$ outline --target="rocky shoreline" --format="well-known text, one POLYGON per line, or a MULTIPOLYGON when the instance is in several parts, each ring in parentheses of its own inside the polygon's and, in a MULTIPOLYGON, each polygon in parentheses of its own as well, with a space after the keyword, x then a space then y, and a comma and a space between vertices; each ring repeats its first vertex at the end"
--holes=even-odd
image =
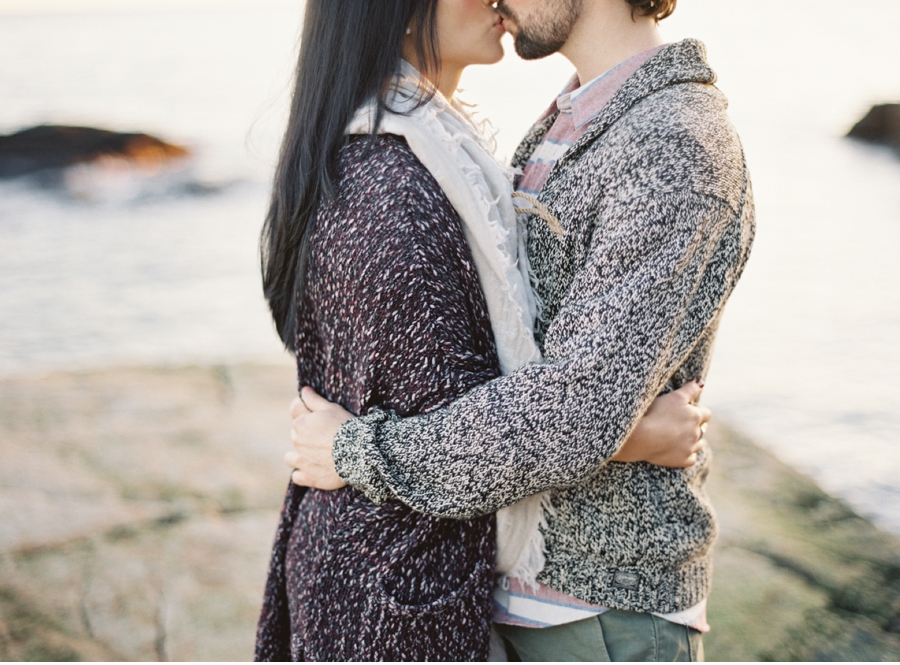
POLYGON ((0 180, 56 171, 77 165, 96 163, 123 165, 155 171, 168 162, 187 159, 191 153, 188 148, 166 142, 154 136, 137 132, 120 132, 91 127, 60 125, 41 125, 27 128, 8 135, 0 135, 0 180))
POLYGON ((887 103, 873 106, 862 119, 851 128, 846 136, 865 142, 882 145, 892 148, 900 157, 900 103, 887 103))
MULTIPOLYGON (((280 460, 287 444, 287 404, 294 388, 293 368, 286 364, 164 368, 121 368, 0 380, 0 656, 5 660, 250 660, 269 549, 287 476, 280 460)), ((779 660, 896 660, 900 658, 900 545, 808 480, 721 423, 714 423, 708 434, 716 457, 709 488, 722 523, 709 619, 714 631, 706 637, 707 659, 724 661, 779 660)))

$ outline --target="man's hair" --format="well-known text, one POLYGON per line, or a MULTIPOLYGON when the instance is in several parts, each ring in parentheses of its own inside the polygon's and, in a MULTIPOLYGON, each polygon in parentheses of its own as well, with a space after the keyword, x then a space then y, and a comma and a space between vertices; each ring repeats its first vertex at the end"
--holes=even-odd
POLYGON ((657 22, 670 16, 675 9, 677 0, 627 0, 634 10, 638 11, 645 16, 653 16, 657 22))

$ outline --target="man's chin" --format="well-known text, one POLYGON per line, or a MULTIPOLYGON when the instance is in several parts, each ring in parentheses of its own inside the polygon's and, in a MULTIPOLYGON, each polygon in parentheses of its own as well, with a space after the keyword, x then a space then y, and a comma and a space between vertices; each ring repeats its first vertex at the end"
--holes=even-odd
POLYGON ((549 56, 558 51, 559 46, 551 46, 537 43, 523 36, 519 33, 513 34, 514 40, 514 49, 518 56, 524 60, 538 60, 549 56))

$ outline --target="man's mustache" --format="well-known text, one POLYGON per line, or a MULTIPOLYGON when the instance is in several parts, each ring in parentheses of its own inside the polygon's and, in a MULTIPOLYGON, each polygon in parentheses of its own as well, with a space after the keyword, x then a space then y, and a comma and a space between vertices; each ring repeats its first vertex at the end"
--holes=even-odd
POLYGON ((496 11, 500 14, 506 19, 511 19, 515 24, 516 20, 515 14, 509 9, 504 0, 499 0, 496 5, 496 11))

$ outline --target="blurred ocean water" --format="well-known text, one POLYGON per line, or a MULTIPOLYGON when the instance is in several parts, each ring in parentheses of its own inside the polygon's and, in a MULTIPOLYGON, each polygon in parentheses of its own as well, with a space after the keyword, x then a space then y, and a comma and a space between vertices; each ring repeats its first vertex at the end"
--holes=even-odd
POLYGON ((281 128, 301 11, 282 6, 259 9, 194 10, 0 16, 0 132, 42 122, 57 122, 150 132, 191 147, 198 156, 188 172, 164 173, 149 180, 84 171, 69 197, 17 182, 0 182, 0 371, 19 372, 39 368, 119 363, 279 357, 280 349, 261 296, 257 265, 257 239, 281 128), (222 191, 197 196, 183 192, 205 188, 222 191))
MULTIPOLYGON (((259 291, 257 238, 284 118, 301 12, 300 2, 133 11, 0 15, 0 133, 47 121, 149 132, 193 147, 197 157, 190 170, 162 173, 148 181, 88 171, 79 174, 68 195, 19 182, 0 182, 0 375, 122 363, 203 362, 284 358, 259 291)), ((900 276, 895 256, 900 242, 900 161, 886 151, 843 140, 842 135, 874 103, 900 100, 900 41, 896 37, 900 5, 892 0, 730 0, 689 0, 662 27, 671 40, 694 35, 706 43, 750 160, 758 209, 759 235, 749 268, 725 315, 705 398, 714 410, 883 526, 900 534, 900 394, 894 387, 900 366, 900 276)), ((560 56, 529 64, 508 56, 499 66, 474 68, 463 79, 464 94, 498 129, 499 153, 508 157, 525 130, 564 84, 572 69, 560 56)))

